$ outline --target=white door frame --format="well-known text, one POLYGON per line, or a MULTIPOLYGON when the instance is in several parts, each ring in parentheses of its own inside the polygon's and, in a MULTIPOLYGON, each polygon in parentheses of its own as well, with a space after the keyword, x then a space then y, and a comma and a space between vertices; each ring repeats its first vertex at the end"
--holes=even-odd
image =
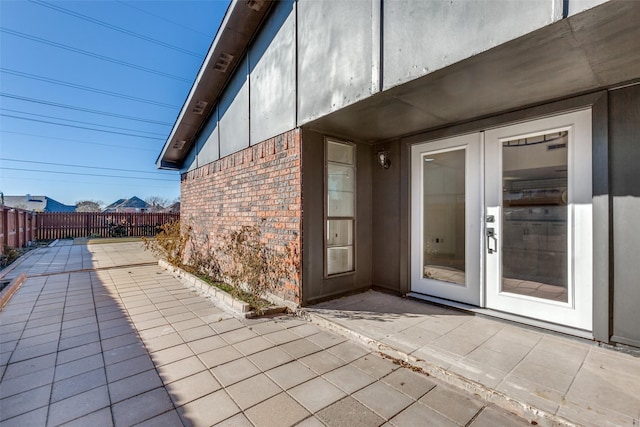
POLYGON ((591 108, 490 129, 475 133, 420 143, 411 147, 411 221, 410 288, 414 293, 490 309, 514 315, 592 332, 593 312, 593 249, 591 108), (494 229, 499 243, 501 238, 502 165, 500 141, 527 135, 569 129, 568 172, 568 280, 570 288, 567 304, 500 292, 500 284, 502 275, 501 248, 494 254, 488 254, 486 245, 487 215, 493 215, 497 222, 490 225, 494 229), (466 184, 465 191, 467 211, 466 250, 466 282, 464 286, 423 278, 423 270, 423 175, 423 159, 426 154, 461 149, 466 151, 466 184), (468 209, 475 205, 480 209, 468 209), (475 161, 480 163, 473 167, 475 161))
POLYGON ((482 296, 480 279, 482 270, 482 208, 483 204, 482 195, 483 191, 482 176, 482 134, 476 133, 428 142, 412 146, 411 151, 412 184, 411 189, 411 291, 480 307, 482 301, 482 296), (465 285, 440 281, 424 277, 423 268, 424 240, 423 218, 424 212, 423 193, 423 166, 425 155, 457 150, 465 150, 465 239, 465 285))
POLYGON ((485 216, 492 215, 496 222, 487 226, 494 228, 497 239, 498 250, 492 254, 485 250, 484 255, 486 262, 486 304, 488 308, 588 331, 592 331, 593 293, 592 274, 593 270, 592 183, 591 110, 587 109, 488 130, 485 133, 485 216), (502 141, 565 130, 568 130, 568 169, 567 226, 568 302, 559 302, 501 291, 502 275, 502 190, 502 141))

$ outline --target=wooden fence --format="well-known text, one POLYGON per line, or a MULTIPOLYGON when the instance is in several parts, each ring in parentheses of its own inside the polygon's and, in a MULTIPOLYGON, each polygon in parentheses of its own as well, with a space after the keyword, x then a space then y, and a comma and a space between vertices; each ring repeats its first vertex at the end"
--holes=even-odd
POLYGON ((171 221, 180 219, 178 213, 112 213, 90 212, 74 212, 72 213, 38 213, 36 218, 37 226, 37 238, 43 240, 83 237, 122 237, 129 236, 133 237, 150 236, 157 234, 159 226, 171 221))
POLYGON ((16 248, 23 247, 36 238, 36 222, 37 214, 32 212, 20 209, 16 209, 0 205, 0 254, 4 254, 5 247, 16 248))

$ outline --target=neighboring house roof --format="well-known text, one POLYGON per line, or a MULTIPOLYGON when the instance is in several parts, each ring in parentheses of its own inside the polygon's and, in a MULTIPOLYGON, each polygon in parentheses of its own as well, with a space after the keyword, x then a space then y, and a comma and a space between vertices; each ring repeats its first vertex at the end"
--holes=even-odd
POLYGON ((136 196, 134 196, 128 199, 120 199, 113 203, 107 206, 103 211, 106 212, 115 212, 120 210, 131 209, 148 209, 150 205, 146 202, 136 196))
POLYGON ((162 210, 162 212, 169 213, 179 213, 180 211, 180 202, 175 202, 162 210))
POLYGON ((118 200, 107 206, 102 210, 107 211, 108 211, 115 208, 126 201, 128 199, 118 199, 118 200))
POLYGON ((37 212, 75 212, 76 208, 74 205, 66 205, 51 198, 46 196, 35 196, 26 195, 22 196, 4 196, 4 202, 5 206, 37 212))
POLYGON ((120 205, 117 207, 125 208, 129 207, 130 208, 141 208, 145 209, 149 207, 149 204, 143 200, 135 196, 134 196, 129 199, 128 199, 120 205))

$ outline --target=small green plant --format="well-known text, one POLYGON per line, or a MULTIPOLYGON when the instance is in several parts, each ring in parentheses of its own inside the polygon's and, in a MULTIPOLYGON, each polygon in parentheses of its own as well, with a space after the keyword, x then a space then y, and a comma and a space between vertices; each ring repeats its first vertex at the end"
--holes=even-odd
POLYGON ((181 224, 179 220, 173 220, 161 226, 158 234, 153 238, 142 237, 145 249, 150 251, 155 255, 164 258, 171 264, 180 267, 184 266, 184 258, 187 244, 189 240, 191 232, 191 227, 186 227, 182 229, 181 224))

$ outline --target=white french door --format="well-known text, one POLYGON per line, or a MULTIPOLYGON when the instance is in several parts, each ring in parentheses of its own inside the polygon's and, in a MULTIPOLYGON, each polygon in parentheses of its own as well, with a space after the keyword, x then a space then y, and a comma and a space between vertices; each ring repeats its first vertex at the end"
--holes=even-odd
POLYGON ((414 292, 474 305, 480 305, 481 291, 479 278, 481 269, 482 204, 481 157, 481 133, 476 133, 412 146, 412 226, 411 287, 414 292))
POLYGON ((584 110, 450 138, 422 143, 412 147, 411 232, 411 290, 416 293, 468 304, 588 331, 592 330, 592 229, 591 110, 584 110))
POLYGON ((485 219, 486 307, 557 324, 590 331, 592 327, 592 188, 591 110, 575 112, 485 131, 485 219))

